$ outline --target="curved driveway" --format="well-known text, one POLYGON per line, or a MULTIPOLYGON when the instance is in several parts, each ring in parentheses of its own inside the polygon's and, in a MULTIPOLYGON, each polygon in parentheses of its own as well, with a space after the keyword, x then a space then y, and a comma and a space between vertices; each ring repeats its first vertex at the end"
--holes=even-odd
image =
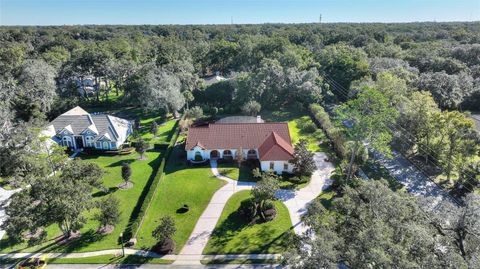
MULTIPOLYGON (((227 184, 217 191, 213 196, 207 207, 198 220, 190 237, 178 256, 174 264, 198 264, 203 257, 202 253, 220 217, 224 207, 227 202, 232 195, 239 191, 246 190, 250 190, 256 183, 249 182, 236 181, 219 174, 216 162, 211 162, 212 172, 219 179, 225 180, 227 184)), ((287 206, 294 229, 295 233, 301 234, 305 231, 307 227, 301 223, 301 216, 306 213, 306 208, 308 204, 319 195, 322 191, 330 186, 331 182, 329 178, 334 168, 333 164, 324 160, 328 157, 322 152, 314 154, 314 158, 317 169, 313 174, 309 184, 305 187, 299 190, 280 190, 276 196, 280 200, 287 206)))

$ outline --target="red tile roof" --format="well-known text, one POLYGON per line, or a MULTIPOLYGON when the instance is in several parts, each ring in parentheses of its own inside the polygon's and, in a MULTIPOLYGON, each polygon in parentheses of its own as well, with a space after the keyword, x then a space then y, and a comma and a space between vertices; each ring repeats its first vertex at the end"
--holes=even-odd
POLYGON ((293 157, 294 150, 291 144, 287 142, 275 132, 272 132, 265 140, 259 148, 259 156, 260 160, 269 161, 278 160, 282 160, 284 161, 292 159, 293 157))
POLYGON ((202 127, 193 127, 189 129, 186 144, 186 149, 190 150, 199 145, 205 149, 236 149, 240 148, 247 149, 259 149, 260 160, 290 160, 293 156, 293 148, 291 144, 291 140, 287 123, 229 123, 223 124, 217 123, 202 127))

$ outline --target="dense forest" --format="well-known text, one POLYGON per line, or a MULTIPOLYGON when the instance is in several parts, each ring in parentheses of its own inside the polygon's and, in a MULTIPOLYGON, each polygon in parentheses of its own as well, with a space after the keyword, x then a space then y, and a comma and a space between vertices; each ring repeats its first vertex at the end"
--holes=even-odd
MULTIPOLYGON (((287 24, 192 26, 100 26, 4 27, 0 28, 0 109, 0 123, 10 122, 3 132, 18 126, 37 126, 76 105, 90 107, 110 105, 117 103, 126 106, 137 106, 147 110, 175 112, 189 106, 208 114, 231 113, 254 109, 269 109, 299 104, 305 107, 313 103, 327 105, 345 101, 354 97, 365 87, 376 87, 401 114, 395 121, 394 134, 397 148, 406 153, 424 157, 426 165, 430 162, 448 170, 447 176, 450 182, 451 171, 470 173, 478 172, 479 166, 463 161, 467 155, 475 155, 474 150, 468 152, 470 140, 461 146, 449 147, 445 140, 454 141, 456 136, 467 137, 472 128, 465 128, 462 134, 447 134, 455 118, 464 119, 464 114, 449 114, 445 111, 480 110, 480 23, 467 23, 350 24, 287 24), (78 81, 90 76, 94 81, 95 95, 78 94, 78 81), (201 77, 217 72, 230 79, 211 85, 205 85, 201 77)), ((0 167, 2 172, 8 174, 9 167, 0 167)))
MULTIPOLYGON (((262 25, 116 26, 0 27, 0 126, 0 177, 22 180, 41 173, 29 156, 39 129, 48 121, 76 105, 99 111, 105 107, 136 107, 146 111, 176 115, 183 113, 191 119, 241 113, 254 115, 260 111, 297 107, 306 111, 322 126, 340 160, 340 175, 336 183, 344 186, 342 199, 333 208, 346 217, 335 228, 326 229, 324 223, 317 222, 316 216, 325 210, 318 204, 311 205, 310 221, 314 231, 324 235, 318 239, 331 242, 314 250, 320 256, 330 254, 324 267, 334 266, 340 259, 358 269, 371 261, 360 260, 364 250, 354 249, 347 258, 337 246, 342 236, 364 242, 368 240, 346 228, 356 226, 347 217, 357 210, 371 220, 371 208, 363 208, 366 200, 385 202, 380 198, 389 194, 388 188, 379 183, 370 183, 357 189, 350 180, 369 154, 381 153, 391 157, 392 150, 403 155, 463 205, 470 201, 478 214, 478 201, 468 195, 480 192, 480 139, 471 115, 480 112, 480 22, 395 24, 266 24, 262 25), (92 78, 94 91, 88 95, 84 85, 78 84, 86 78, 92 78), (225 79, 213 84, 206 83, 204 78, 220 74, 225 79)), ((400 193, 395 193, 379 214, 383 224, 366 222, 365 227, 379 225, 388 230, 394 221, 409 219, 409 231, 404 242, 392 246, 408 248, 409 243, 415 244, 417 230, 426 238, 445 235, 423 218, 417 205, 413 205, 400 193), (393 215, 393 209, 399 207, 403 215, 393 215)), ((456 267, 459 263, 475 267, 479 259, 478 238, 468 237, 467 226, 462 226, 464 237, 456 240, 469 243, 437 261, 438 253, 418 254, 414 257, 397 253, 405 267, 456 267)), ((399 261, 386 261, 384 269, 399 261)), ((310 256, 311 268, 315 268, 316 260, 310 256)), ((185 121, 180 124, 186 129, 192 122, 185 121)), ((382 257, 371 256, 372 261, 380 261, 382 257)), ((478 221, 471 225, 479 229, 478 221)))

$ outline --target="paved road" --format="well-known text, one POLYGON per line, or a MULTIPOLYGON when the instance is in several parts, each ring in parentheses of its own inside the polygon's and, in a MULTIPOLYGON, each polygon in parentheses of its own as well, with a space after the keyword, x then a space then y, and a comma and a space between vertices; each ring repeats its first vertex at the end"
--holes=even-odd
POLYGON ((400 153, 393 151, 392 154, 394 158, 390 159, 380 154, 376 153, 375 158, 389 171, 392 176, 405 186, 409 192, 416 196, 422 196, 428 199, 431 202, 427 204, 423 204, 424 209, 432 211, 437 210, 441 202, 449 202, 455 204, 451 197, 441 188, 430 180, 420 171, 404 157, 400 153))

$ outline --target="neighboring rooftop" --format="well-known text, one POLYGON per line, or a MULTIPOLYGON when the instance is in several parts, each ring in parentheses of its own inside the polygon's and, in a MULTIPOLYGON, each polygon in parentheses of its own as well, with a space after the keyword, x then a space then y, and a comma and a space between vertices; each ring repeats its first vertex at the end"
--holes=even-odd
POLYGON ((264 123, 264 120, 261 119, 261 116, 255 116, 257 117, 249 116, 228 116, 230 117, 225 117, 215 122, 216 124, 233 123, 264 123))
POLYGON ((98 135, 95 136, 98 139, 105 135, 108 138, 113 141, 123 140, 123 137, 129 127, 130 121, 105 114, 90 114, 78 106, 77 106, 54 119, 47 127, 48 135, 55 136, 61 131, 65 129, 72 133, 75 135, 81 135, 87 128, 98 135))
POLYGON ((207 126, 190 128, 188 134, 186 144, 186 149, 190 150, 197 146, 206 149, 259 149, 260 160, 290 160, 293 156, 293 149, 287 123, 221 123, 219 124, 210 124, 207 126))
POLYGON ((226 78, 217 74, 214 75, 208 76, 207 76, 203 78, 205 86, 209 86, 213 84, 217 83, 221 81, 227 80, 226 78))

